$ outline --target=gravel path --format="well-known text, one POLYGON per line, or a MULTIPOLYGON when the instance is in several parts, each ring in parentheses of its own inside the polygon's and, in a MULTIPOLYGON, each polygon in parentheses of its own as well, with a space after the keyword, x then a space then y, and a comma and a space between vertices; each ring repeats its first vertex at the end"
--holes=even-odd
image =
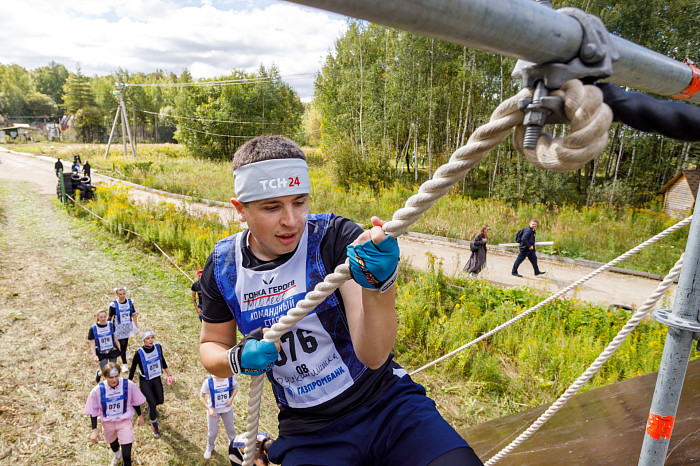
MULTIPOLYGON (((479 274, 480 279, 505 287, 526 286, 548 293, 557 291, 591 272, 593 268, 552 260, 540 259, 540 268, 548 273, 536 278, 528 261, 522 264, 519 271, 525 278, 513 277, 510 272, 516 254, 503 251, 489 251, 486 269, 479 274)), ((605 272, 570 293, 570 297, 598 303, 636 307, 642 303, 658 284, 656 280, 609 272, 605 272)), ((441 261, 444 271, 450 275, 458 275, 471 254, 468 246, 443 240, 420 238, 404 235, 399 240, 402 258, 418 269, 427 270, 429 266, 429 253, 441 261)), ((56 179, 53 169, 54 158, 11 154, 0 150, 0 179, 22 180, 37 184, 41 194, 55 196, 56 179)), ((166 196, 135 188, 132 191, 132 198, 138 202, 152 202, 165 201, 184 206, 194 214, 201 212, 216 213, 225 222, 235 221, 232 208, 185 201, 182 197, 166 196)), ((676 289, 674 285, 662 302, 662 307, 671 307, 676 289)), ((111 179, 93 173, 93 182, 114 183, 111 179)))

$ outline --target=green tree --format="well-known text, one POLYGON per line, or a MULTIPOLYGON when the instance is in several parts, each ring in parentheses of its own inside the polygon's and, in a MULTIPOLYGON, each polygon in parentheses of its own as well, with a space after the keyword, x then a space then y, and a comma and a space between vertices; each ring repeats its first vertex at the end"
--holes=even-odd
POLYGON ((63 105, 63 86, 71 73, 61 64, 51 61, 48 66, 35 68, 30 72, 33 85, 36 92, 50 96, 57 105, 63 105))

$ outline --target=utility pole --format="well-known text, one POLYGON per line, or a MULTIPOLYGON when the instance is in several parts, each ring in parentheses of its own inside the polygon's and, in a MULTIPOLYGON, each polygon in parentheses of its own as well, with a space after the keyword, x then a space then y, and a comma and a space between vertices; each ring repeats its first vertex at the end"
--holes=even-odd
POLYGON ((111 131, 104 158, 107 158, 118 119, 121 115, 121 127, 124 151, 124 156, 127 157, 127 142, 126 138, 128 137, 133 157, 136 159, 135 146, 128 120, 127 113, 123 97, 123 90, 125 85, 119 82, 117 90, 113 91, 113 94, 119 95, 119 102, 111 131))

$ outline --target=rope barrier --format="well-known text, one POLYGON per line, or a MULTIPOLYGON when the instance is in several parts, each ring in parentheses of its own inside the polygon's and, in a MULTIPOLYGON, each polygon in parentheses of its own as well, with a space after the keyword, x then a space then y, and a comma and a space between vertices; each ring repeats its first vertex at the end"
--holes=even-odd
MULTIPOLYGON (((493 112, 488 123, 476 129, 466 144, 455 151, 448 162, 437 169, 432 178, 421 185, 418 192, 407 200, 404 207, 397 210, 390 221, 384 224, 385 233, 397 238, 455 184, 466 176, 470 169, 477 165, 489 151, 501 143, 513 128, 521 125, 524 117, 518 109, 518 100, 531 97, 532 92, 525 88, 517 94, 501 103, 493 112)), ((594 86, 579 86, 572 84, 568 88, 562 87, 566 114, 578 130, 557 141, 557 153, 551 156, 545 148, 542 153, 548 157, 555 168, 558 161, 573 166, 572 159, 583 165, 582 157, 576 154, 578 148, 587 144, 594 145, 595 139, 605 137, 612 121, 612 112, 608 109, 608 121, 605 127, 605 110, 601 110, 602 116, 592 118, 590 110, 578 112, 574 105, 566 105, 570 96, 580 104, 597 95, 602 106, 602 92, 594 86), (587 88, 582 97, 582 87, 587 88)), ((304 317, 351 276, 347 262, 339 266, 300 301, 265 334, 264 340, 272 343, 304 317)), ((259 410, 262 393, 263 375, 251 377, 246 442, 243 466, 251 466, 254 459, 255 445, 259 422, 259 410)), ((590 156, 586 151, 583 158, 590 156)), ((544 143, 547 137, 539 139, 544 143)))
POLYGON ((582 278, 577 281, 572 283, 565 288, 510 320, 500 325, 483 335, 439 358, 434 361, 419 368, 410 373, 411 376, 425 369, 435 365, 491 336, 501 330, 522 319, 573 289, 620 262, 626 259, 690 223, 692 219, 692 215, 685 219, 679 222, 621 255, 582 278))
POLYGON ((537 420, 525 431, 511 443, 487 461, 484 465, 489 466, 495 464, 532 435, 560 409, 600 368, 612 355, 670 287, 679 275, 683 259, 683 254, 663 280, 618 333, 613 340, 589 367, 537 420))
MULTIPOLYGON (((123 230, 133 234, 136 236, 148 241, 156 247, 166 258, 170 262, 188 279, 194 284, 194 281, 187 273, 180 268, 170 256, 161 249, 159 245, 152 241, 146 240, 143 235, 133 231, 126 228, 122 228, 123 230)), ((66 196, 73 201, 75 205, 77 205, 89 213, 98 218, 109 225, 117 226, 95 213, 88 209, 73 198, 70 195, 66 194, 66 196)))

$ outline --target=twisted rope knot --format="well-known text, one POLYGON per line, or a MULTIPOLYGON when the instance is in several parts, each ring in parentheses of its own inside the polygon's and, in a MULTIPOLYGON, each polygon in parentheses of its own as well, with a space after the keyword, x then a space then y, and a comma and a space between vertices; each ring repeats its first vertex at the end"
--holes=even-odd
POLYGON ((524 149, 523 143, 526 127, 520 124, 515 128, 513 138, 514 144, 519 153, 525 157, 536 167, 553 171, 571 171, 579 168, 602 153, 608 143, 608 133, 613 117, 612 111, 603 101, 603 93, 594 85, 584 85, 578 80, 571 80, 564 84, 560 90, 554 91, 552 95, 564 98, 565 112, 571 123, 571 133, 563 138, 553 138, 550 134, 542 133, 538 141, 536 149, 524 149))

